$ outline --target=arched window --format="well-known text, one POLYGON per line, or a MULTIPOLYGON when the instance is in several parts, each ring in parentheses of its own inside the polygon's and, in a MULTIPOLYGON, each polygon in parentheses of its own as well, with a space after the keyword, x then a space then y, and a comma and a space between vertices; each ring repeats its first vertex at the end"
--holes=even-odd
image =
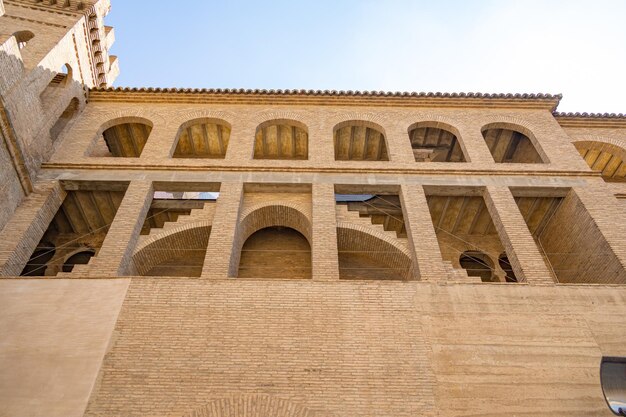
POLYGON ((50 130, 50 137, 52 142, 55 142, 58 138, 60 134, 64 129, 72 118, 78 113, 79 105, 80 104, 78 98, 74 97, 70 102, 55 124, 54 124, 50 130))
POLYGON ((414 156, 416 162, 466 162, 465 156, 459 142, 458 134, 452 132, 455 130, 450 126, 445 126, 437 122, 421 122, 415 124, 409 128, 409 135, 414 156))
POLYGON ((609 143, 593 141, 580 141, 575 143, 575 147, 588 165, 593 171, 600 172, 603 179, 607 182, 622 182, 626 181, 626 150, 618 146, 609 143))
POLYGON ((508 282, 517 282, 517 279, 514 272, 511 264, 506 253, 501 253, 498 259, 498 261, 499 265, 505 273, 505 281, 508 282))
POLYGON ((480 277, 482 282, 492 282, 494 279, 493 271, 494 265, 489 256, 479 251, 466 251, 461 255, 459 260, 461 267, 467 271, 468 276, 473 276, 480 277))
POLYGON ((30 40, 34 38, 34 33, 30 31, 25 30, 23 31, 19 31, 14 33, 13 36, 15 37, 18 47, 20 50, 24 48, 30 40))
POLYGON ((76 253, 68 258, 64 263, 62 267, 62 271, 67 273, 72 271, 75 265, 80 264, 87 264, 90 260, 95 254, 95 251, 90 249, 76 253))
POLYGON ((482 134, 495 162, 500 163, 541 163, 545 162, 540 154, 538 149, 529 136, 532 135, 526 128, 505 123, 492 123, 482 128, 482 134))
POLYGON ((299 232, 294 229, 287 227, 274 226, 261 229, 250 235, 242 247, 238 273, 238 277, 245 278, 281 278, 304 279, 311 278, 311 250, 308 240, 299 232))
POLYGON ((224 158, 228 147, 231 129, 229 125, 224 121, 211 119, 200 119, 184 123, 179 129, 176 140, 176 147, 173 154, 173 158, 224 158))
POLYGON ((388 152, 385 140, 385 136, 381 127, 370 122, 354 120, 341 123, 334 127, 334 133, 335 160, 351 160, 360 161, 364 160, 373 161, 389 161, 388 152))
POLYGON ((98 140, 90 156, 129 157, 139 157, 144 148, 152 128, 152 123, 144 119, 135 118, 125 122, 121 121, 105 129, 102 134, 103 141, 98 140))
POLYGON ((254 159, 275 159, 306 160, 308 157, 308 132, 306 126, 300 122, 289 120, 273 120, 261 124, 257 128, 255 136, 254 155, 254 159))

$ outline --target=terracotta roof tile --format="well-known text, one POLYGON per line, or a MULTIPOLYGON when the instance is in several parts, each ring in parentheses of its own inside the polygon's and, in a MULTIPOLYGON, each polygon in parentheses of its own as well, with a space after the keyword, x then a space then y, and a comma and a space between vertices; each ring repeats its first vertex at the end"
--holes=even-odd
POLYGON ((95 88, 91 91, 103 92, 107 92, 172 93, 187 93, 196 94, 200 93, 219 94, 267 95, 302 95, 325 96, 352 96, 375 97, 430 97, 453 98, 521 99, 542 100, 561 100, 562 94, 548 94, 538 93, 534 94, 522 93, 499 93, 495 94, 489 93, 453 93, 431 92, 403 92, 375 91, 329 90, 263 89, 252 89, 188 88, 164 88, 142 87, 116 87, 114 88, 95 88))
POLYGON ((600 118, 607 119, 605 118, 614 119, 626 119, 626 114, 620 113, 598 113, 576 112, 556 112, 556 111, 552 113, 556 117, 579 118, 591 118, 600 119, 600 118))

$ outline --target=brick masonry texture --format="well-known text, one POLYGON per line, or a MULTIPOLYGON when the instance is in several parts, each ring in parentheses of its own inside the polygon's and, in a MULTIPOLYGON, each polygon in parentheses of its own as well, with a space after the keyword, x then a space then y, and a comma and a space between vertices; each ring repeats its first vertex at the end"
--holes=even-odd
MULTIPOLYGON (((603 177, 577 151, 582 145, 611 153, 615 161, 626 159, 626 118, 619 116, 583 116, 552 114, 559 97, 364 93, 106 90, 117 73, 117 61, 107 53, 114 36, 101 20, 110 7, 108 1, 60 2, 0 0, 0 136, 0 306, 0 416, 143 416, 228 417, 479 416, 602 416, 608 414, 598 381, 601 356, 626 356, 626 333, 620 331, 626 317, 626 181, 603 177), (113 220, 96 230, 104 239, 89 262, 56 276, 20 277, 43 238, 64 228, 55 219, 72 200, 77 205, 65 215, 88 224, 107 210, 113 220), (230 134, 224 158, 172 158, 181 127, 197 120, 229 126, 230 134), (346 126, 368 127, 383 135, 389 161, 335 160, 335 131, 346 126), (454 133, 467 162, 417 162, 408 132, 417 124, 454 133), (527 136, 545 163, 496 163, 482 134, 485 127, 511 129, 527 136), (109 154, 104 130, 127 123, 148 125, 149 134, 139 157, 92 156, 109 154), (337 203, 336 194, 391 195, 404 230, 389 230, 389 222, 337 203), (288 130, 263 150, 286 159, 254 159, 255 136, 268 123, 299 127, 297 147, 288 130), (460 254, 478 248, 492 260, 497 282, 483 282, 462 268, 460 254), (216 201, 163 201, 154 191, 220 192, 216 201), (83 201, 73 200, 72 190, 116 191, 118 199, 83 201), (524 216, 520 198, 552 198, 553 212, 535 202, 524 216), (506 284, 498 255, 505 253, 518 282, 506 284), (181 212, 157 225, 155 213, 170 204, 181 212), (481 221, 488 225, 483 234, 453 234, 481 221), (299 254, 278 253, 276 245, 298 241, 299 254), (19 30, 33 31, 35 37, 24 46, 12 35, 19 30), (268 267, 296 271, 302 279, 265 273, 268 267), (308 149, 307 159, 289 159, 289 149, 308 149), (433 223, 437 211, 449 213, 445 222, 433 223), (265 241, 247 239, 270 228, 265 241), (66 63, 72 70, 65 78, 58 71, 66 63), (243 247, 259 253, 241 258, 243 247)), ((145 140, 130 127, 115 130, 130 147, 145 140)))

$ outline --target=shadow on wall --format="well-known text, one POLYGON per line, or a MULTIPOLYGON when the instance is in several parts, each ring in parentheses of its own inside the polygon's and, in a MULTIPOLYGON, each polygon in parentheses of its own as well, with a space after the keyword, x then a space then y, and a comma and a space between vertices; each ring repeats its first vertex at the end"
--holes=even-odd
POLYGON ((11 161, 0 165, 0 176, 3 180, 5 192, 0 207, 0 230, 3 228, 23 198, 33 191, 32 179, 36 176, 41 164, 49 159, 63 136, 85 105, 85 92, 83 84, 75 78, 76 74, 67 63, 56 70, 52 70, 39 66, 30 69, 23 66, 22 53, 27 52, 30 42, 36 41, 36 37, 32 38, 12 36, 0 46, 0 65, 3 69, 0 73, 0 94, 3 105, 2 109, 3 115, 1 123, 4 136, 0 149, 0 160, 11 161))

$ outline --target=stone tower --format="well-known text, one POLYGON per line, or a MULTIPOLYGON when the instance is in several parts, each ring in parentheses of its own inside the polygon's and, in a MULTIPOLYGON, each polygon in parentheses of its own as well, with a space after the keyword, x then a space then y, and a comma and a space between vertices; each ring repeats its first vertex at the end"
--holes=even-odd
POLYGON ((113 82, 119 71, 116 57, 107 54, 114 40, 113 28, 104 26, 103 20, 110 8, 109 0, 7 0, 0 2, 0 93, 2 114, 0 120, 1 133, 4 144, 0 150, 2 189, 3 199, 0 203, 0 227, 2 227, 22 199, 33 191, 36 176, 41 163, 47 160, 55 149, 59 135, 70 121, 84 108, 89 88, 108 86, 113 82))
POLYGON ((110 5, 106 1, 0 0, 2 132, 0 222, 0 415, 5 416, 373 417, 543 415, 609 416, 598 382, 601 357, 626 355, 626 116, 619 114, 564 114, 556 111, 561 95, 541 94, 405 93, 334 91, 110 88, 118 63, 108 52, 114 33, 101 22, 110 5))

